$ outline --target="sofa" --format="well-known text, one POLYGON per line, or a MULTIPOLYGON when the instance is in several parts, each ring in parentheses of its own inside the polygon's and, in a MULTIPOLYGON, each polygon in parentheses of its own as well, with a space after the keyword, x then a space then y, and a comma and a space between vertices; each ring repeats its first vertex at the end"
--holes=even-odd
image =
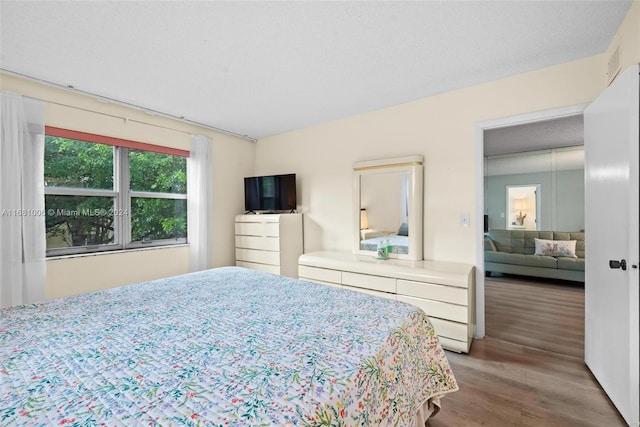
POLYGON ((484 246, 485 273, 488 277, 494 272, 584 282, 585 272, 585 249, 584 232, 535 231, 523 230, 491 230, 485 235, 484 246), (545 244, 549 247, 568 246, 572 247, 575 243, 575 249, 574 253, 565 251, 551 252, 541 249, 545 244), (536 255, 536 239, 542 239, 537 241, 540 254, 536 255))

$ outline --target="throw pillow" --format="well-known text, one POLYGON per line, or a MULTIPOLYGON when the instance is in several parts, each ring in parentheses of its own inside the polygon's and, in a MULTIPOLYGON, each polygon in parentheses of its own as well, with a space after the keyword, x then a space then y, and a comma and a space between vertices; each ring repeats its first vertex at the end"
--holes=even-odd
POLYGON ((535 255, 557 256, 577 258, 575 251, 577 241, 575 240, 564 241, 560 240, 547 240, 535 238, 535 255))

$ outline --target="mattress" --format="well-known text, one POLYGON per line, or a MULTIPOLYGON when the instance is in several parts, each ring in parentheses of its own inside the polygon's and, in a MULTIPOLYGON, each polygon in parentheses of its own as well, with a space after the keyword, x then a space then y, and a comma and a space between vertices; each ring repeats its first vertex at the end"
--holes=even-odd
POLYGON ((222 268, 0 310, 0 424, 4 426, 83 425, 290 425, 388 425, 413 426, 425 404, 457 389, 456 381, 432 326, 424 312, 414 306, 350 291, 236 267, 222 268))

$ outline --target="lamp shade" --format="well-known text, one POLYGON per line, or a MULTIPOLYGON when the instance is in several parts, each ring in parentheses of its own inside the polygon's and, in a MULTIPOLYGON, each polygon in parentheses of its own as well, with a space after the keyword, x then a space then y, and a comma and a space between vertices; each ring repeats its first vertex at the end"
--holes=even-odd
POLYGON ((367 213, 365 208, 362 208, 360 212, 360 228, 361 230, 366 229, 368 229, 367 213))
POLYGON ((514 210, 517 211, 526 211, 528 208, 527 199, 525 198, 519 198, 514 200, 514 210))

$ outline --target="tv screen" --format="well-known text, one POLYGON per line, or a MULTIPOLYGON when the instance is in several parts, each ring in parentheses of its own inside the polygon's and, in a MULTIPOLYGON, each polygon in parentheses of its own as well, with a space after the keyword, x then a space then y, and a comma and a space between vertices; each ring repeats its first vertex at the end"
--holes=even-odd
POLYGON ((250 177, 244 177, 245 195, 245 209, 247 212, 258 211, 282 211, 286 210, 291 211, 297 209, 296 192, 296 174, 285 174, 283 175, 277 175, 250 177))

